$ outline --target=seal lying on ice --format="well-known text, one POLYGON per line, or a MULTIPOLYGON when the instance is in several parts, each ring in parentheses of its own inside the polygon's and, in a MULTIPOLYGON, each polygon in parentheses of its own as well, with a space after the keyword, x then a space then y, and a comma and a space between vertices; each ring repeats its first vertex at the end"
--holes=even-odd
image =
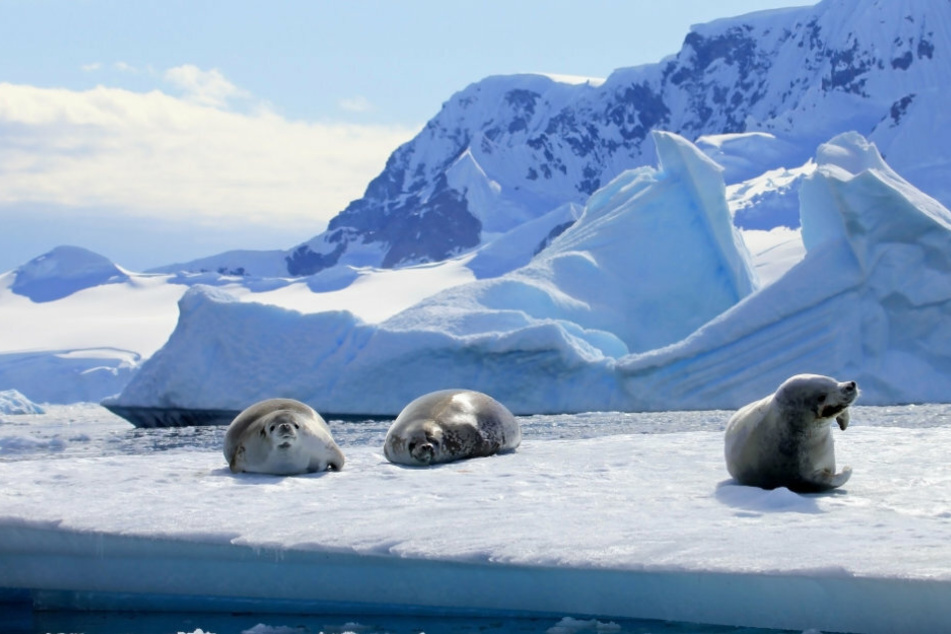
POLYGON ((451 389, 429 393, 414 400, 403 409, 388 431, 384 445, 384 455, 393 463, 415 466, 423 466, 475 457, 486 456, 516 448, 521 442, 520 426, 510 411, 500 403, 489 396, 478 391, 451 389))
POLYGON ((320 415, 304 403, 291 399, 269 399, 255 404, 242 411, 230 424, 225 434, 224 453, 232 472, 247 472, 280 475, 288 475, 341 469, 345 462, 343 454, 332 438, 329 427, 320 415))
POLYGON ((837 475, 830 422, 834 418, 841 429, 846 430, 850 415, 848 408, 858 396, 859 391, 855 381, 839 382, 827 376, 803 374, 788 378, 775 393, 741 408, 729 419, 725 434, 725 455, 728 471, 739 483, 769 489, 784 487, 796 492, 819 492, 842 486, 851 477, 851 467, 846 467, 837 475))

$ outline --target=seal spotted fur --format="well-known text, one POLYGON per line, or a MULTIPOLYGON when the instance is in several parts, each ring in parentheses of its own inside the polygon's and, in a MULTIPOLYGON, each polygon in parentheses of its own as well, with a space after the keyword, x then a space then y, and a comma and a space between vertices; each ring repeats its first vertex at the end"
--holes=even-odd
POLYGON ((784 487, 796 492, 821 492, 842 486, 851 477, 851 467, 846 467, 836 474, 834 447, 830 423, 834 419, 842 431, 846 429, 850 419, 849 407, 860 393, 854 381, 840 382, 823 375, 801 374, 787 379, 773 394, 740 409, 729 419, 725 434, 725 455, 728 471, 738 483, 769 489, 784 487))
POLYGON ((415 466, 423 466, 488 455, 515 449, 521 442, 520 426, 509 410, 490 396, 477 391, 451 389, 433 392, 419 397, 406 406, 388 430, 384 445, 384 455, 393 463, 415 466))

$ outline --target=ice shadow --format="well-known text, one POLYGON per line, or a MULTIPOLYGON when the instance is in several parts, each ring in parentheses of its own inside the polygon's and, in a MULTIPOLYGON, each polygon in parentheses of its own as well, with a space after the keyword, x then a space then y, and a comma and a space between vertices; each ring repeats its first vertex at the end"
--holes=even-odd
POLYGON ((796 513, 817 514, 826 512, 818 505, 819 498, 845 494, 842 488, 822 493, 806 494, 796 493, 784 487, 768 490, 739 484, 731 478, 718 483, 715 496, 720 503, 735 508, 744 515, 752 517, 773 513, 796 513))
POLYGON ((285 475, 254 473, 241 472, 235 473, 231 472, 230 468, 226 466, 210 470, 210 475, 218 477, 225 477, 230 478, 238 484, 247 485, 271 485, 279 483, 287 478, 308 479, 312 479, 321 478, 337 472, 330 470, 319 472, 285 475))

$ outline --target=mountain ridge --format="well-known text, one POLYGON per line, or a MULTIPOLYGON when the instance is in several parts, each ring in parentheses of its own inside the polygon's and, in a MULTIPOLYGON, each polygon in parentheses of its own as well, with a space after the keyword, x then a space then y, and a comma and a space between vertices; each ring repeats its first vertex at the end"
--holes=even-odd
POLYGON ((801 167, 822 143, 841 132, 856 131, 869 138, 907 179, 947 205, 951 203, 951 189, 941 176, 951 157, 933 137, 951 124, 943 106, 951 80, 951 4, 914 0, 871 2, 856 0, 824 0, 816 5, 763 11, 692 26, 679 52, 653 64, 617 69, 605 81, 565 82, 543 75, 490 76, 453 94, 414 139, 397 148, 364 193, 331 220, 325 232, 288 250, 271 254, 267 264, 238 262, 235 257, 203 258, 200 266, 252 274, 310 275, 339 264, 391 268, 444 259, 482 247, 524 222, 537 219, 564 203, 583 205, 589 195, 627 169, 651 164, 654 154, 649 132, 658 128, 695 140, 706 135, 765 133, 774 141, 773 157, 760 170, 801 167), (919 150, 922 142, 929 143, 926 156, 919 150))

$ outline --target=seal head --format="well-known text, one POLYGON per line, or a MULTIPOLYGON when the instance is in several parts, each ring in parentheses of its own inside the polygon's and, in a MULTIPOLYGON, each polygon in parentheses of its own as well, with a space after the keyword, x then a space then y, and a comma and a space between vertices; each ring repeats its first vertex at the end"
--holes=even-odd
POLYGON ((329 426, 312 408, 301 402, 291 399, 271 399, 254 404, 243 411, 233 420, 225 434, 224 453, 232 472, 245 472, 286 475, 342 469, 345 461, 343 454, 332 438, 329 426))

